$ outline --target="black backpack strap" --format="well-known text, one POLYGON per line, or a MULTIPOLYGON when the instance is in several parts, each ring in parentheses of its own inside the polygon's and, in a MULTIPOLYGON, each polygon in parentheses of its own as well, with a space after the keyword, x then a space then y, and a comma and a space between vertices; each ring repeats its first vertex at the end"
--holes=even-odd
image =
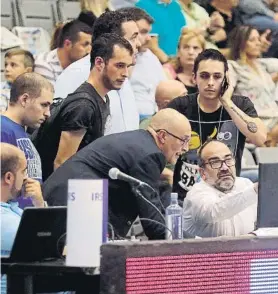
POLYGON ((89 100, 93 105, 94 103, 92 99, 92 98, 89 93, 84 91, 79 91, 81 92, 74 92, 70 94, 65 98, 56 98, 52 101, 54 102, 55 99, 57 104, 58 103, 62 100, 64 100, 59 110, 59 113, 63 110, 70 104, 78 99, 78 100, 82 99, 89 100), (82 96, 79 95, 82 94, 82 96))

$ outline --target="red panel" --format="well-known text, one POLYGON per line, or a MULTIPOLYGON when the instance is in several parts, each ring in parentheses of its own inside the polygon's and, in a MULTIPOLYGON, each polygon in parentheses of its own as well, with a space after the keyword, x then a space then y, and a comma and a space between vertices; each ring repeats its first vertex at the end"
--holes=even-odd
POLYGON ((260 293, 264 294, 269 293, 274 294, 278 294, 278 250, 276 251, 240 252, 212 254, 201 254, 174 256, 166 256, 135 258, 128 258, 126 261, 126 294, 153 294, 157 293, 162 294, 178 293, 187 294, 241 294, 260 293))

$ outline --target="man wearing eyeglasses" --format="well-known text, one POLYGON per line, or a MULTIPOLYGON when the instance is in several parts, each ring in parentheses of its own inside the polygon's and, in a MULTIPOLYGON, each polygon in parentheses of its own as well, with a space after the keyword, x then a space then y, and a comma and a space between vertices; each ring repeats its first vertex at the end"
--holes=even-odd
POLYGON ((163 214, 170 201, 170 192, 164 197, 159 192, 159 186, 161 174, 167 162, 175 164, 180 155, 188 150, 188 146, 191 136, 191 129, 190 124, 186 117, 175 110, 171 109, 163 109, 155 114, 151 120, 147 130, 137 130, 109 135, 99 138, 82 149, 52 174, 43 185, 43 193, 45 198, 50 206, 67 205, 67 187, 68 179, 103 179, 108 178, 109 170, 114 167, 127 174, 135 178, 152 186, 156 193, 151 189, 142 188, 141 192, 144 196, 145 200, 136 193, 131 185, 121 180, 109 180, 109 221, 113 227, 116 235, 123 237, 126 235, 137 216, 149 219, 141 221, 145 233, 149 239, 165 239, 165 220, 163 214))
POLYGON ((209 140, 199 149, 200 165, 200 173, 202 180, 194 186, 188 193, 184 201, 184 235, 187 237, 193 237, 197 236, 202 237, 233 236, 237 236, 247 234, 254 230, 257 217, 257 204, 258 184, 253 184, 249 179, 236 177, 235 159, 227 145, 222 142, 215 140, 209 140))

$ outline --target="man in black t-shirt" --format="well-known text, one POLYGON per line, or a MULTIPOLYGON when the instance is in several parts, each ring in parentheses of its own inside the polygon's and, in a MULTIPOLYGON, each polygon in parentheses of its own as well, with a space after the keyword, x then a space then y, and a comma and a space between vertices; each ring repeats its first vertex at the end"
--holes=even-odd
POLYGON ((138 130, 108 135, 98 139, 88 145, 66 162, 47 179, 43 186, 43 194, 49 205, 53 206, 62 205, 67 205, 68 193, 67 194, 68 179, 103 179, 108 178, 109 169, 116 167, 121 171, 152 186, 156 193, 152 189, 144 187, 138 188, 145 198, 145 200, 141 197, 132 188, 130 184, 120 180, 109 180, 109 221, 112 225, 116 233, 123 237, 126 235, 132 223, 137 217, 151 219, 149 220, 142 220, 142 225, 147 236, 151 239, 165 239, 165 229, 164 208, 168 206, 170 201, 170 195, 164 198, 159 195, 158 189, 161 173, 165 166, 166 162, 175 164, 180 154, 188 150, 188 143, 190 139, 191 130, 189 122, 183 115, 172 109, 163 109, 153 116, 147 130, 138 130))
POLYGON ((43 176, 44 180, 57 168, 80 149, 84 147, 96 139, 104 135, 104 130, 109 128, 110 115, 109 106, 109 100, 107 93, 111 90, 119 90, 128 76, 128 70, 133 62, 133 50, 130 42, 116 34, 104 34, 93 41, 91 55, 91 70, 88 80, 79 87, 75 92, 71 94, 64 100, 57 118, 48 131, 48 136, 53 138, 39 150, 43 166, 43 176))
POLYGON ((186 155, 179 158, 175 168, 173 189, 178 192, 181 199, 183 199, 188 191, 192 188, 198 176, 198 160, 197 151, 204 142, 209 138, 221 141, 228 145, 236 159, 236 167, 237 175, 239 175, 241 168, 241 160, 246 138, 259 147, 265 143, 267 131, 265 127, 259 118, 252 102, 246 97, 233 95, 233 88, 229 81, 227 60, 219 51, 212 49, 208 49, 199 54, 195 61, 194 68, 194 77, 200 94, 194 94, 174 99, 168 106, 175 109, 186 116, 190 120, 192 131, 192 136, 189 147, 189 151, 186 155))

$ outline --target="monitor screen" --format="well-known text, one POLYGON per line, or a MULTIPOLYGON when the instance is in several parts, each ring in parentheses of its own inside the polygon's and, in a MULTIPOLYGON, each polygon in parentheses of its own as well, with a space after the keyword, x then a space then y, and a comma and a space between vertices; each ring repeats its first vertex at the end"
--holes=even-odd
POLYGON ((259 184, 258 203, 257 224, 257 228, 278 227, 278 163, 260 163, 259 168, 259 184))

